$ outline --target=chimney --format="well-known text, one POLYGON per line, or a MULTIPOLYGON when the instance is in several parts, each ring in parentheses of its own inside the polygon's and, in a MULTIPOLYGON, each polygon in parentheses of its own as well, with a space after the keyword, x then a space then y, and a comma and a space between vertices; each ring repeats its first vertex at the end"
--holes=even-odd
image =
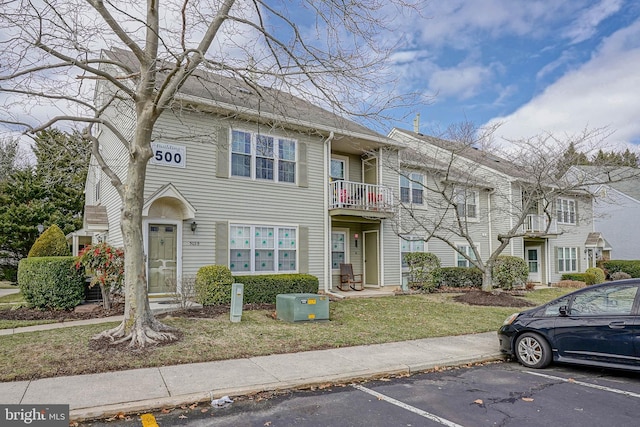
POLYGON ((420 133, 420 113, 417 113, 416 116, 413 121, 413 131, 416 133, 420 133))

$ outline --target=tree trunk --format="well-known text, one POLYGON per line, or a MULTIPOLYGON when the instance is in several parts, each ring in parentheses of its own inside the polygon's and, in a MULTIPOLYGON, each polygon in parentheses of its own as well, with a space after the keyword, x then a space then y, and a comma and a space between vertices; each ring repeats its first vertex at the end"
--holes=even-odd
POLYGON ((151 156, 151 130, 153 126, 153 119, 142 111, 138 110, 138 123, 133 143, 130 149, 126 185, 124 186, 121 219, 124 246, 125 296, 125 310, 123 322, 117 327, 97 335, 93 339, 106 337, 112 340, 114 344, 130 341, 129 347, 143 347, 147 345, 173 341, 178 338, 170 332, 176 329, 160 323, 154 316, 150 308, 147 291, 146 265, 144 251, 142 220, 142 212, 144 200, 144 187, 147 163, 151 156))
POLYGON ((106 311, 111 309, 110 292, 108 292, 105 288, 105 287, 102 283, 98 286, 100 286, 101 293, 103 300, 103 307, 106 311))
POLYGON ((482 291, 487 292, 491 292, 493 288, 492 266, 492 265, 487 264, 484 270, 483 271, 483 276, 482 274, 483 279, 482 284, 482 291))

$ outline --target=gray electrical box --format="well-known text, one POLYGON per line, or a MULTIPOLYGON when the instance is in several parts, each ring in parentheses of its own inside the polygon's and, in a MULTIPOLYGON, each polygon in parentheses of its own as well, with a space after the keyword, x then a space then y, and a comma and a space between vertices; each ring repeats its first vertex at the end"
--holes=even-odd
POLYGON ((285 321, 291 322, 329 320, 329 297, 322 295, 307 293, 294 293, 292 294, 279 294, 276 298, 276 310, 278 319, 285 321))
POLYGON ((241 283, 233 283, 232 287, 230 317, 231 322, 240 322, 242 314, 243 306, 243 289, 244 285, 241 283))

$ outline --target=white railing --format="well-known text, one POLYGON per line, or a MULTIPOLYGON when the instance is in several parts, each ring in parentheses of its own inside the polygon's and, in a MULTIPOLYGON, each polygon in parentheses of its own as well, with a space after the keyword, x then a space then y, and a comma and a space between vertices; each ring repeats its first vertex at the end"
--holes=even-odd
POLYGON ((391 188, 379 185, 367 184, 363 183, 339 180, 330 183, 329 200, 329 209, 347 208, 359 210, 391 212, 393 209, 393 193, 391 188))
POLYGON ((549 218, 545 215, 541 215, 529 214, 526 218, 524 224, 523 224, 525 232, 535 233, 552 234, 557 233, 557 223, 555 219, 552 219, 549 227, 547 231, 547 226, 549 223, 549 218))

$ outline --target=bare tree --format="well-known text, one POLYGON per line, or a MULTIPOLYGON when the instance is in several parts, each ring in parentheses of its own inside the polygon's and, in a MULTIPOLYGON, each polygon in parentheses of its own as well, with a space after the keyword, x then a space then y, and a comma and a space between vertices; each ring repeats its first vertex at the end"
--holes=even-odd
POLYGON ((393 76, 384 68, 386 59, 394 46, 390 45, 394 17, 411 6, 408 1, 361 1, 339 2, 328 0, 273 1, 253 0, 114 1, 92 0, 49 0, 44 2, 19 1, 3 2, 0 14, 1 51, 0 91, 5 99, 0 121, 9 130, 21 129, 32 134, 55 124, 80 123, 85 126, 83 135, 93 142, 92 155, 124 201, 121 217, 125 254, 125 316, 121 325, 102 334, 115 341, 139 346, 176 339, 170 328, 155 319, 149 307, 145 274, 142 227, 143 195, 147 163, 152 156, 151 141, 155 123, 165 110, 180 107, 176 99, 184 85, 201 69, 237 79, 252 87, 268 86, 306 98, 345 115, 367 118, 381 116, 383 109, 405 101, 393 97, 393 76), (113 170, 102 156, 95 130, 100 125, 116 136, 128 155, 126 175, 113 170), (126 129, 104 116, 105 109, 123 104, 130 105, 132 128, 126 129), (99 100, 92 99, 96 82, 109 88, 99 100), (104 49, 126 55, 99 54, 104 49))
MULTIPOLYGON (((391 136, 408 142, 409 147, 401 153, 400 167, 397 163, 387 165, 399 173, 403 182, 398 200, 397 232, 401 237, 417 236, 426 242, 432 240, 443 243, 455 251, 467 264, 479 268, 483 275, 482 289, 489 292, 493 287, 492 269, 497 259, 508 248, 520 239, 546 238, 571 231, 558 225, 559 210, 556 201, 563 197, 572 198, 589 206, 595 190, 602 185, 640 177, 640 169, 632 169, 625 174, 595 174, 567 173, 567 164, 579 165, 584 151, 593 152, 603 144, 609 134, 605 129, 594 129, 562 140, 548 134, 521 141, 510 141, 507 150, 497 148, 492 136, 497 128, 479 129, 468 123, 451 126, 442 137, 432 137, 410 132, 394 130, 391 136), (568 147, 573 147, 574 159, 568 159, 568 147), (478 246, 479 241, 485 242, 482 252, 478 246)), ((586 208, 584 212, 575 210, 575 215, 581 215, 585 226, 592 220, 592 211, 586 208)), ((601 164, 596 167, 601 171, 613 166, 601 164)), ((570 221, 580 223, 576 217, 570 221)))

